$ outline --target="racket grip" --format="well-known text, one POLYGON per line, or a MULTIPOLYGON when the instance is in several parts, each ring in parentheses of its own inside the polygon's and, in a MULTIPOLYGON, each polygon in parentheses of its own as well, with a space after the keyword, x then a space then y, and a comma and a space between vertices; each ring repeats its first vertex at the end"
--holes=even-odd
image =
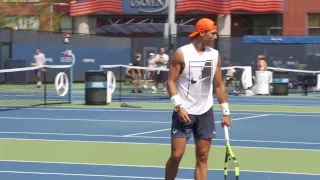
POLYGON ((229 140, 229 131, 227 126, 224 126, 224 131, 226 140, 230 141, 229 140))

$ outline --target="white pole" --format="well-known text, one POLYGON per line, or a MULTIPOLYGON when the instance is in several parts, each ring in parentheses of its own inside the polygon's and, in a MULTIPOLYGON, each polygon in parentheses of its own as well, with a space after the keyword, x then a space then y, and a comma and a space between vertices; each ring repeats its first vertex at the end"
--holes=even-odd
MULTIPOLYGON (((169 1, 168 14, 169 33, 169 48, 170 54, 169 52, 170 58, 173 58, 175 46, 177 38, 176 39, 177 33, 177 25, 175 21, 176 15, 176 7, 175 9, 176 4, 176 0, 167 0, 169 1)), ((172 62, 171 60, 170 62, 172 62)))

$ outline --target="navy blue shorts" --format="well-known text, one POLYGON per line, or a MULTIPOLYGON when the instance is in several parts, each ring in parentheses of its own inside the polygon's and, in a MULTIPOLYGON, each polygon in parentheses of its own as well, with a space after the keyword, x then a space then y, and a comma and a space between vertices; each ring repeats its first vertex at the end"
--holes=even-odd
POLYGON ((190 115, 189 113, 189 117, 192 122, 191 124, 187 125, 180 121, 178 116, 176 112, 174 111, 172 115, 171 138, 189 138, 194 137, 195 139, 204 138, 209 138, 211 139, 216 137, 215 127, 213 111, 211 107, 207 112, 201 115, 190 115))
POLYGON ((36 75, 41 72, 41 71, 40 67, 39 69, 35 69, 34 71, 35 75, 36 75))

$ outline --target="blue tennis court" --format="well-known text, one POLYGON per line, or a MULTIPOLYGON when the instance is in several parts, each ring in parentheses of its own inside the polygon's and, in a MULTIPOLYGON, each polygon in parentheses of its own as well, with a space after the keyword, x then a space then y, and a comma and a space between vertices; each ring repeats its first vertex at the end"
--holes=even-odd
MULTIPOLYGON (((0 169, 0 177, 7 180, 30 179, 36 180, 43 179, 163 179, 164 171, 164 166, 169 154, 171 110, 159 109, 84 108, 59 107, 55 108, 33 108, 13 111, 1 112, 0 117, 0 142, 4 148, 1 156, 0 169)), ((316 133, 320 124, 319 118, 320 114, 314 113, 295 113, 232 111, 233 124, 230 132, 232 146, 239 161, 241 173, 241 179, 256 180, 279 180, 300 179, 315 180, 320 178, 320 173, 316 165, 320 159, 320 141, 316 133)), ((225 146, 223 131, 219 123, 221 114, 218 110, 215 115, 217 137, 213 142, 213 150, 211 150, 209 179, 223 179, 222 171, 225 146)), ((179 179, 193 179, 194 151, 191 139, 179 173, 179 179)))

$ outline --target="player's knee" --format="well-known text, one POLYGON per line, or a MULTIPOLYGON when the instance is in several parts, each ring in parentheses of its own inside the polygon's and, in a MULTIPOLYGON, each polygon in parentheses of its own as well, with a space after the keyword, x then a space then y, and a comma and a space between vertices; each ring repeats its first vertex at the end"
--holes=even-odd
POLYGON ((184 151, 182 150, 176 150, 172 152, 171 157, 170 156, 171 161, 173 161, 177 163, 179 163, 181 160, 184 154, 184 151))
POLYGON ((205 151, 199 151, 201 152, 197 152, 196 155, 196 159, 198 163, 207 163, 209 155, 209 152, 205 151))

